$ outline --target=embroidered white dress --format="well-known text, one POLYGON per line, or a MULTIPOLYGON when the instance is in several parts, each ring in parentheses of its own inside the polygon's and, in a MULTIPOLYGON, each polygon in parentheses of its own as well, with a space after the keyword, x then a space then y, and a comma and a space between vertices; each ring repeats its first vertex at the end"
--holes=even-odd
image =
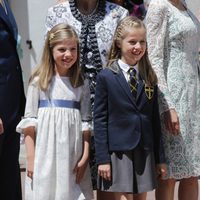
POLYGON ((168 168, 168 177, 178 179, 186 178, 200 175, 200 66, 199 62, 198 49, 200 46, 200 24, 193 14, 188 10, 184 11, 180 11, 167 0, 153 0, 150 4, 146 18, 148 45, 148 50, 151 63, 158 77, 159 83, 159 90, 160 114, 168 110, 173 108, 177 111, 180 123, 180 133, 177 137, 166 131, 163 122, 162 124, 164 145, 168 168))
POLYGON ((25 191, 25 200, 81 200, 85 199, 90 200, 92 199, 92 190, 89 166, 80 185, 75 183, 75 176, 73 173, 73 169, 80 158, 82 154, 82 130, 89 130, 91 125, 90 99, 89 98, 90 93, 88 84, 77 88, 72 87, 68 77, 64 77, 54 76, 47 93, 42 91, 38 88, 36 77, 30 85, 28 89, 25 116, 17 126, 17 131, 22 133, 22 129, 29 126, 35 126, 37 131, 36 140, 34 170, 33 181, 26 176, 25 191), (59 101, 63 102, 68 101, 72 102, 76 101, 80 102, 80 110, 75 108, 66 107, 57 103, 59 101), (47 103, 53 100, 59 105, 57 106, 51 106, 39 105, 39 101, 47 103))

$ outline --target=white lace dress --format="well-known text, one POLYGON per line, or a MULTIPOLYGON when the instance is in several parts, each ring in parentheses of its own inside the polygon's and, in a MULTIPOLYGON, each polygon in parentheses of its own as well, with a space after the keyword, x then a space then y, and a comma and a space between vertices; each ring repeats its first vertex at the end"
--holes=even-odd
POLYGON ((90 173, 88 167, 80 185, 75 183, 75 175, 73 174, 73 170, 77 162, 80 158, 82 154, 82 130, 89 130, 91 125, 90 99, 89 98, 90 93, 88 84, 74 89, 71 85, 68 77, 64 77, 54 76, 48 91, 44 92, 39 89, 37 83, 37 77, 29 86, 27 96, 27 100, 25 114, 25 118, 21 120, 17 127, 17 132, 22 132, 22 129, 29 126, 35 126, 37 132, 36 139, 34 171, 33 182, 30 178, 26 177, 25 190, 25 200, 81 200, 85 199, 90 200, 92 199, 92 190, 90 173), (70 104, 66 108, 66 104, 70 104), (76 102, 80 102, 80 105, 76 102))
POLYGON ((169 109, 175 108, 178 114, 180 125, 180 135, 174 136, 165 130, 164 123, 162 123, 164 145, 168 168, 168 177, 178 179, 186 178, 200 175, 200 66, 198 53, 198 49, 200 46, 200 24, 193 14, 188 10, 184 11, 180 11, 167 0, 153 0, 150 4, 146 18, 147 29, 148 49, 150 60, 159 80, 159 90, 160 114, 169 109))

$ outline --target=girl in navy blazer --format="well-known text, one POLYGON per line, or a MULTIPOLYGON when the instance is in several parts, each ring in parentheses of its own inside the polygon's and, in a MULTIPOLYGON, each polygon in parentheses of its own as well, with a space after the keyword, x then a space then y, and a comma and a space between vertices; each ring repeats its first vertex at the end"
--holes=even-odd
POLYGON ((96 146, 96 158, 98 166, 98 189, 109 192, 113 192, 114 200, 122 198, 129 200, 130 199, 146 200, 146 191, 153 190, 156 186, 156 176, 160 176, 163 178, 166 174, 164 155, 161 140, 161 132, 157 96, 157 78, 149 62, 147 54, 146 35, 146 30, 142 21, 134 17, 129 16, 123 19, 117 27, 110 53, 108 67, 100 72, 97 78, 97 84, 95 97, 94 118, 95 148, 96 146), (134 70, 135 74, 131 74, 134 70))

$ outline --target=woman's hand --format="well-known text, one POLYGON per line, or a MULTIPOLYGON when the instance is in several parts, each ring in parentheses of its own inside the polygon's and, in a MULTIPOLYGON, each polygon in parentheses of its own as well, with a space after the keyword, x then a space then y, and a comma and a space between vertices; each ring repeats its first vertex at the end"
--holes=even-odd
POLYGON ((1 119, 0 117, 0 135, 4 133, 4 129, 2 120, 1 119))
POLYGON ((178 135, 180 131, 180 127, 179 120, 177 113, 174 109, 171 109, 163 113, 164 123, 167 130, 174 135, 178 135))
POLYGON ((74 174, 75 172, 76 176, 76 182, 78 185, 81 181, 83 177, 88 164, 88 159, 86 159, 82 157, 80 161, 78 162, 73 171, 74 174))
POLYGON ((111 181, 111 167, 110 163, 108 164, 100 164, 98 167, 98 172, 99 176, 100 176, 106 180, 109 181, 111 181))
POLYGON ((156 169, 156 171, 158 178, 163 179, 166 177, 167 173, 167 169, 166 164, 157 164, 156 169))

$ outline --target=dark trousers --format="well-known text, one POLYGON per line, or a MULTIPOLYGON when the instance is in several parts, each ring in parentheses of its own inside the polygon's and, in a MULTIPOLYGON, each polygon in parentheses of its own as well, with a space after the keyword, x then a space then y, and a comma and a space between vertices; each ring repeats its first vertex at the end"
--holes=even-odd
POLYGON ((0 135, 0 199, 3 200, 22 200, 21 185, 21 180, 19 163, 18 158, 19 160, 20 140, 20 134, 15 132, 15 130, 11 130, 13 131, 7 131, 0 135))

